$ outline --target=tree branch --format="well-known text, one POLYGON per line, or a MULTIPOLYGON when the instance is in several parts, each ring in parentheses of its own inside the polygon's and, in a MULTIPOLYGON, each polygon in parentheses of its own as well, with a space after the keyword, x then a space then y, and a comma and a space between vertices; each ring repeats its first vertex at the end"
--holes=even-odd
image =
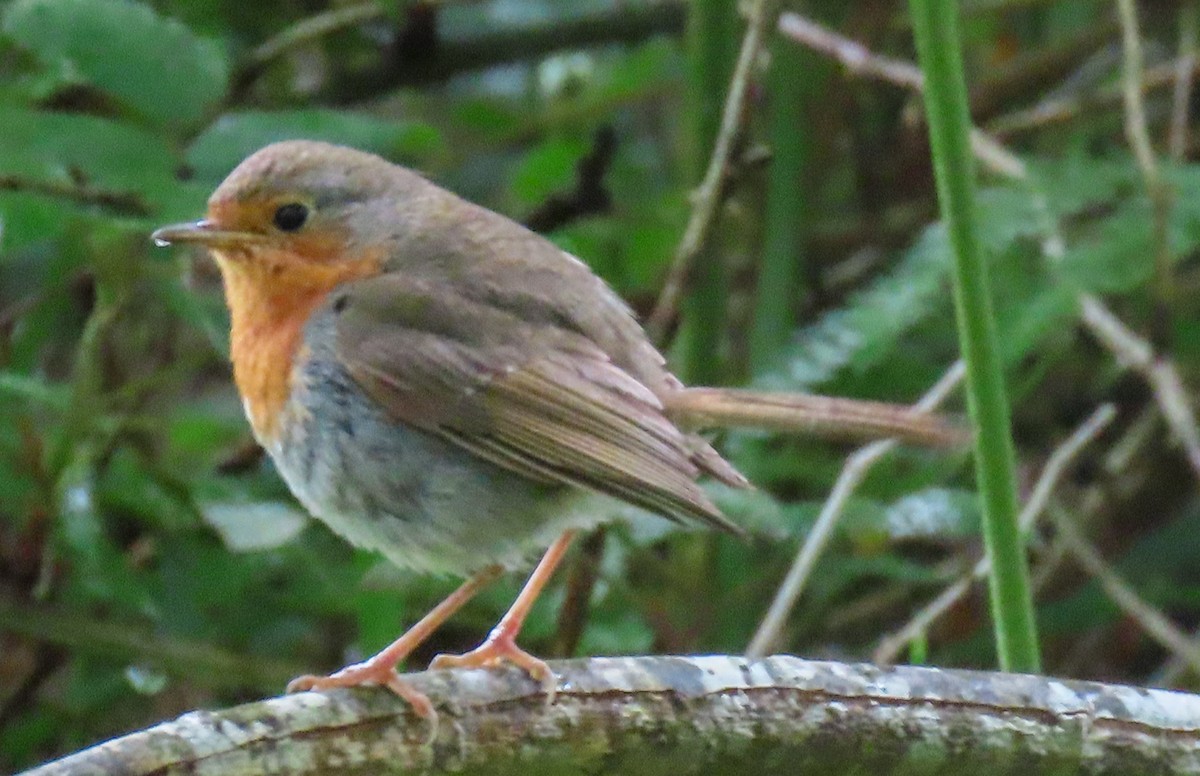
POLYGON ((561 679, 558 700, 547 706, 534 683, 518 671, 433 671, 409 677, 444 710, 435 739, 429 740, 429 728, 400 699, 383 690, 302 693, 215 712, 198 712, 100 745, 28 772, 27 776, 73 774, 320 774, 425 772, 508 773, 535 767, 541 772, 646 772, 648 759, 679 773, 792 774, 801 771, 828 774, 908 772, 918 762, 932 772, 991 774, 1053 770, 1103 774, 1200 773, 1200 697, 1181 693, 1016 675, 910 667, 880 668, 777 656, 760 660, 712 656, 620 658, 563 661, 553 664, 561 679))
POLYGON ((440 39, 431 57, 411 59, 396 51, 381 60, 377 66, 339 76, 327 88, 324 98, 339 105, 373 98, 399 88, 444 81, 457 74, 518 61, 531 61, 558 51, 602 45, 639 42, 656 35, 675 35, 682 31, 687 9, 681 2, 665 1, 646 4, 629 4, 582 14, 550 23, 541 22, 476 31, 461 37, 440 39))

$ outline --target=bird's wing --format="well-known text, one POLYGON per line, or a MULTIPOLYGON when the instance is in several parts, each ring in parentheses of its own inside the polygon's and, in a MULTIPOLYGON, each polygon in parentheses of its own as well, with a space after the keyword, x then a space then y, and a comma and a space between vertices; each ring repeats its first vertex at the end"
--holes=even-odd
POLYGON ((445 286, 395 272, 341 286, 327 301, 335 318, 337 356, 354 380, 397 421, 440 435, 483 459, 537 481, 569 484, 599 491, 673 519, 695 518, 726 530, 737 531, 694 482, 698 474, 686 436, 667 419, 655 394, 616 365, 600 348, 578 333, 524 320, 512 311, 456 295, 445 286))

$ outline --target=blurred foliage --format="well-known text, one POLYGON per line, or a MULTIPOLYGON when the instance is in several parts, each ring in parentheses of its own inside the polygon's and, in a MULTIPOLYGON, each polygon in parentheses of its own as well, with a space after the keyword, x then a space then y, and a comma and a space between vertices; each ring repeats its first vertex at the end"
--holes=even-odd
MULTIPOLYGON (((552 224, 548 236, 588 262, 643 314, 652 306, 688 214, 688 194, 708 154, 693 134, 720 95, 694 99, 697 52, 732 58, 737 40, 688 42, 683 3, 637 0, 341 3, 322 0, 0 0, 0 770, 10 770, 179 713, 277 693, 292 674, 334 668, 385 644, 457 583, 412 575, 352 549, 305 516, 252 443, 227 367, 226 319, 218 280, 207 258, 151 247, 152 227, 202 215, 207 194, 244 155, 270 141, 299 136, 349 143, 419 169, 450 188, 517 219, 552 224), (307 39, 296 25, 350 10, 352 22, 307 39), (616 139, 596 181, 581 174, 607 137, 616 139)), ((1033 171, 1025 185, 983 177, 981 216, 997 300, 1022 475, 1030 484, 1050 452, 1099 401, 1116 402, 1121 418, 1060 489, 1060 497, 1142 594, 1188 627, 1200 621, 1196 479, 1163 427, 1148 389, 1078 326, 1077 294, 1094 291, 1178 364, 1187 385, 1200 385, 1200 169, 1194 137, 1164 171, 1173 195, 1166 233, 1173 264, 1169 298, 1161 298, 1151 258, 1157 248, 1152 205, 1122 135, 1117 39, 1108 4, 1091 0, 964 2, 976 121, 996 128, 1033 171), (1016 120, 1049 98, 1077 106, 1065 119, 1016 120), (1068 250, 1055 262, 1042 252, 1047 218, 1058 221, 1068 250)), ((727 291, 705 373, 766 386, 911 402, 956 359, 945 231, 937 224, 925 137, 911 97, 890 85, 856 80, 814 56, 780 56, 798 72, 758 73, 721 223, 707 255, 727 291), (769 285, 756 284, 764 248, 795 251, 796 266, 775 265, 769 285), (768 151, 789 142, 788 168, 771 169, 768 151)), ((847 445, 738 432, 720 441, 759 490, 717 494, 722 507, 755 534, 747 543, 651 524, 612 528, 597 541, 599 570, 586 612, 557 613, 580 576, 569 567, 535 611, 523 640, 537 654, 565 648, 580 654, 743 650, 847 456, 847 445)), ((855 495, 785 634, 786 651, 856 660, 979 556, 978 515, 965 453, 902 449, 883 460, 855 495)), ((1040 533, 1034 542, 1046 670, 1065 675, 1149 683, 1166 656, 1067 563, 1059 565, 1040 533)), ((802 10, 885 54, 913 58, 902 2, 809 0, 802 10)), ((943 617, 919 647, 925 662, 994 666, 981 593, 943 617)), ((512 577, 480 596, 415 659, 473 646, 510 602, 521 580, 512 577)), ((1144 29, 1150 65, 1170 60, 1176 47, 1175 5, 1156 1, 1144 29)), ((1148 92, 1153 137, 1165 137, 1171 90, 1148 92)))

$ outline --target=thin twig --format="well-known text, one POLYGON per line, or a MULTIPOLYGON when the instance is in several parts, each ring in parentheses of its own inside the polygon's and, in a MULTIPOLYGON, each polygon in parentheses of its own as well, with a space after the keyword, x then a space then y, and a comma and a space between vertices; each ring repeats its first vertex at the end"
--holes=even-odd
MULTIPOLYGON (((1124 95, 1122 88, 1102 90, 1088 96, 1063 96, 1046 99, 1029 108, 1018 109, 988 122, 988 130, 998 136, 1007 137, 1068 122, 1091 110, 1106 108, 1123 101, 1124 95)), ((1154 66, 1145 70, 1141 83, 1143 93, 1160 89, 1177 83, 1181 62, 1177 61, 1154 66)), ((1193 76, 1200 63, 1193 58, 1189 71, 1189 77, 1193 76)))
POLYGON ((258 71, 285 54, 344 28, 351 27, 384 16, 387 12, 387 5, 376 0, 368 0, 359 4, 333 8, 298 21, 253 49, 247 59, 245 68, 252 71, 258 71))
POLYGON ((1075 88, 1088 89, 1084 76, 1090 71, 1091 63, 1103 60, 1107 52, 1119 48, 1112 45, 1112 38, 1117 29, 1115 14, 1097 14, 1095 18, 1075 31, 1054 37, 1037 50, 1017 55, 993 69, 989 68, 979 72, 969 91, 971 114, 979 123, 989 119, 1013 103, 1024 103, 1049 89, 1053 92, 1075 88))
POLYGON ((1136 622, 1148 635, 1178 658, 1186 662, 1193 671, 1200 671, 1200 644, 1195 643, 1160 610, 1141 598, 1123 577, 1107 563, 1093 545, 1084 538, 1065 509, 1056 504, 1052 506, 1051 513, 1060 540, 1074 559, 1098 582, 1112 601, 1128 616, 1136 622))
POLYGON ((105 189, 79 183, 63 181, 39 180, 13 175, 0 175, 0 191, 25 192, 69 200, 84 205, 102 207, 118 215, 145 217, 152 214, 153 209, 138 192, 105 189))
MULTIPOLYGON (((1099 457, 1099 472, 1072 502, 1076 512, 1082 515, 1096 514, 1118 493, 1134 493, 1144 480, 1143 469, 1130 469, 1129 462, 1143 453, 1148 446, 1155 443, 1154 435, 1161 424, 1161 414, 1154 405, 1146 404, 1134 416, 1124 424, 1121 433, 1099 457)), ((1035 592, 1039 592, 1055 579, 1059 568, 1068 556, 1068 551, 1062 542, 1053 537, 1043 542, 1037 553, 1037 567, 1034 573, 1033 584, 1035 592)))
POLYGON ((582 218, 611 211, 613 200, 606 179, 615 157, 618 145, 617 133, 611 125, 604 125, 594 133, 591 150, 577 162, 574 186, 569 190, 556 192, 548 197, 523 219, 524 225, 535 232, 544 233, 552 232, 582 218))
POLYGON ((1085 447, 1095 440, 1100 434, 1116 417, 1116 408, 1110 404, 1102 404, 1084 422, 1080 424, 1064 442, 1051 453, 1019 517, 1019 523, 1023 531, 1031 530, 1037 518, 1045 508, 1048 501, 1062 477, 1085 447))
POLYGON ((600 526, 584 536, 580 544, 580 548, 565 585, 565 596, 559 610, 551 654, 560 657, 569 657, 575 654, 585 628, 595 586, 600 577, 600 566, 603 559, 607 531, 604 526, 600 526))
POLYGON ((785 12, 780 15, 778 29, 783 35, 816 51, 834 58, 852 74, 886 81, 919 92, 924 88, 924 78, 919 68, 907 61, 876 54, 860 42, 845 37, 797 13, 785 12))
POLYGON ((1172 293, 1171 278, 1171 252, 1168 236, 1168 225, 1172 203, 1171 193, 1163 178, 1150 138, 1142 91, 1143 56, 1135 4, 1135 0, 1116 0, 1122 35, 1123 64, 1122 69, 1122 85, 1126 136, 1143 178, 1146 192, 1153 209, 1154 269, 1155 303, 1161 308, 1157 320, 1165 324, 1169 319, 1172 293))
POLYGON ((1189 117, 1195 70, 1197 63, 1197 29, 1200 25, 1200 4, 1195 0, 1183 0, 1178 16, 1179 37, 1178 56, 1175 65, 1175 74, 1171 118, 1168 137, 1168 147, 1171 158, 1176 161, 1182 161, 1185 155, 1189 133, 1189 117))
MULTIPOLYGON (((778 26, 779 32, 795 41, 834 58, 853 74, 879 79, 919 93, 924 90, 924 77, 919 68, 910 62, 876 55, 859 42, 845 37, 794 12, 785 12, 780 15, 778 26)), ((997 141, 978 128, 972 128, 970 138, 973 151, 986 168, 995 173, 1007 177, 1015 177, 1020 161, 997 141)))
MULTIPOLYGON (((805 540, 746 651, 748 657, 760 657, 772 650, 816 563, 828 542, 838 521, 854 491, 876 462, 896 446, 895 439, 874 442, 859 449, 848 458, 815 524, 805 540)), ((917 411, 928 412, 936 408, 950 394, 963 378, 966 369, 962 361, 956 361, 913 407, 917 411)))
POLYGON ((1083 321, 1090 331, 1116 358, 1119 364, 1142 375, 1149 384, 1166 421, 1175 436, 1182 445, 1191 468, 1200 478, 1200 433, 1186 388, 1177 369, 1172 361, 1156 354, 1150 344, 1131 330, 1097 298, 1090 294, 1081 294, 1079 298, 1083 321))
POLYGON ((773 25, 778 14, 778 0, 755 0, 749 11, 746 28, 724 106, 719 130, 705 175, 694 195, 691 215, 675 254, 661 293, 645 327, 653 341, 659 342, 675 316, 694 262, 707 240, 720 206, 734 144, 749 113, 744 108, 751 73, 766 35, 773 25))
POLYGON ((1142 407, 1129 423, 1118 440, 1111 446, 1103 457, 1102 466, 1106 481, 1100 484, 1107 489, 1110 481, 1129 471, 1133 461, 1143 454, 1149 446, 1156 444, 1159 431, 1160 413, 1153 407, 1148 405, 1142 407))
MULTIPOLYGON (((1164 663, 1149 679, 1146 686, 1163 687, 1177 687, 1182 679, 1192 668, 1192 664, 1179 653, 1173 651, 1164 663)), ((1200 628, 1192 632, 1189 638, 1192 644, 1196 645, 1196 649, 1200 650, 1200 628)), ((1200 673, 1193 670, 1189 672, 1200 676, 1200 673)))
POLYGON ((1158 167, 1149 135, 1142 92, 1143 62, 1138 24, 1134 0, 1116 0, 1122 35, 1123 63, 1122 72, 1122 88, 1125 105, 1125 129, 1128 141, 1140 168, 1148 183, 1158 178, 1158 167))
MULTIPOLYGON (((1083 449, 1094 440, 1115 417, 1116 411, 1112 405, 1106 404, 1099 407, 1060 445, 1050 455, 1018 519, 1019 526, 1023 533, 1030 531, 1062 477, 1083 449)), ((966 595, 975 581, 983 579, 990 570, 990 561, 986 555, 979 559, 971 571, 959 578, 923 607, 900 629, 882 638, 871 657, 876 663, 892 663, 909 642, 927 632, 934 622, 966 595)))

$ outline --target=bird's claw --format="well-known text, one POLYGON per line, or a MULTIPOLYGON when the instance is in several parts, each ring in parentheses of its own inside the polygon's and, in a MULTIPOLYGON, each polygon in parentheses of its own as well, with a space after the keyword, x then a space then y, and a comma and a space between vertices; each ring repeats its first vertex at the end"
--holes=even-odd
POLYGON ((392 665, 388 665, 367 661, 346 667, 328 676, 304 675, 293 679, 287 686, 286 691, 290 693, 367 685, 378 685, 386 687, 406 701, 417 715, 427 720, 436 728, 438 715, 427 695, 418 690, 402 678, 392 665))
POLYGON ((547 697, 547 702, 553 702, 557 689, 557 678, 546 662, 534 656, 517 646, 513 638, 503 635, 490 637, 477 648, 461 655, 440 654, 434 658, 430 665, 432 669, 467 668, 489 668, 508 663, 523 669, 528 675, 540 684, 547 697))

